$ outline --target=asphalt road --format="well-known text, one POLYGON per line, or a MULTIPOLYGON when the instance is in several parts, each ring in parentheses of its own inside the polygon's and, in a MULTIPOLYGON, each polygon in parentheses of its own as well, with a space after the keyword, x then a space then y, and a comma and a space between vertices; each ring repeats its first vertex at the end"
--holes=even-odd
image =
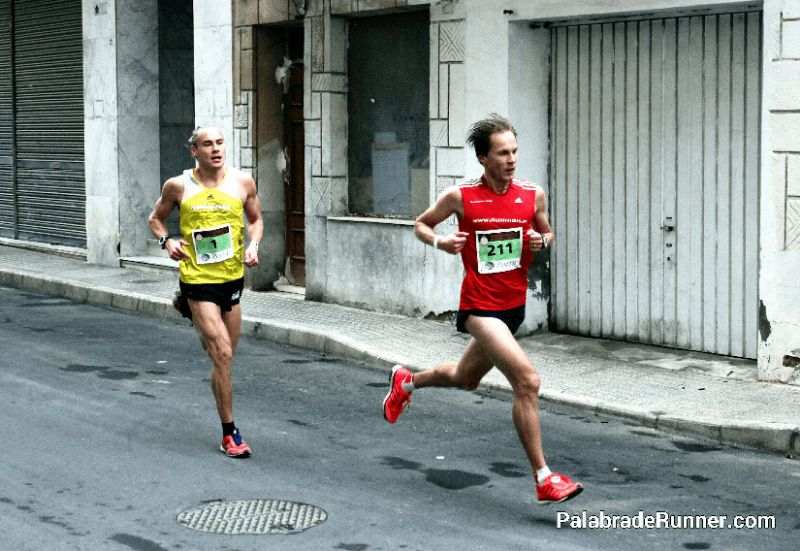
POLYGON ((585 493, 564 505, 537 506, 532 480, 510 420, 510 398, 503 393, 426 389, 415 394, 411 409, 392 427, 380 415, 389 375, 349 362, 262 341, 243 340, 235 364, 236 421, 255 452, 249 460, 230 460, 218 451, 220 431, 208 382, 209 360, 203 355, 190 325, 145 318, 0 287, 0 436, 6 448, 0 459, 0 550, 336 550, 689 549, 792 549, 800 536, 800 460, 736 449, 668 435, 583 412, 545 406, 541 416, 549 466, 585 483, 585 493), (303 531, 265 535, 221 535, 189 529, 178 523, 178 516, 188 509, 241 500, 282 500, 313 505, 328 514, 324 523, 303 531), (588 522, 600 522, 603 515, 728 515, 774 515, 775 529, 577 529, 584 511, 588 522))

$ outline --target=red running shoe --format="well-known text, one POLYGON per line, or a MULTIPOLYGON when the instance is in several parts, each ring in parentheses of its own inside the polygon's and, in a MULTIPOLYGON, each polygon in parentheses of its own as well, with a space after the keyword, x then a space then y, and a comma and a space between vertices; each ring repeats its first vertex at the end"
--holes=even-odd
POLYGON ((245 458, 251 456, 251 450, 247 443, 243 441, 238 429, 235 429, 232 435, 228 435, 224 437, 220 446, 220 451, 224 453, 229 457, 234 458, 245 458))
POLYGON ((555 473, 553 473, 545 479, 541 485, 537 484, 537 496, 540 504, 560 503, 579 495, 583 490, 583 484, 571 481, 568 477, 555 473))
POLYGON ((404 390, 402 384, 411 381, 413 376, 410 370, 399 365, 395 365, 392 369, 390 380, 390 390, 383 402, 383 410, 385 419, 390 423, 395 423, 404 410, 410 403, 411 392, 404 390))

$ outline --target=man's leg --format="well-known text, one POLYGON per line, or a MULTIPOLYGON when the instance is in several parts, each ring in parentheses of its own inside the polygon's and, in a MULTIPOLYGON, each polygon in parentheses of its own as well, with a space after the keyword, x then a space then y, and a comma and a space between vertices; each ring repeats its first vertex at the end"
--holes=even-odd
POLYGON ((483 352, 491 361, 507 378, 514 393, 512 416, 517 432, 531 464, 537 484, 537 499, 541 504, 557 503, 573 498, 582 492, 583 488, 582 484, 574 482, 567 477, 550 471, 546 464, 542 448, 540 423, 538 407, 538 394, 540 386, 540 379, 528 357, 505 324, 496 318, 471 316, 466 320, 466 328, 480 346, 483 352))
MULTIPOLYGON (((199 334, 201 342, 212 361, 211 378, 211 385, 220 419, 224 423, 233 422, 233 405, 231 372, 234 347, 229 330, 218 305, 212 302, 189 299, 189 304, 192 311, 193 322, 199 334)), ((238 341, 238 330, 235 337, 238 341)))
POLYGON ((492 362, 482 349, 478 342, 473 338, 458 361, 444 362, 433 368, 415 373, 413 377, 414 388, 435 387, 455 387, 467 390, 473 390, 477 388, 481 380, 492 367, 492 362))
POLYGON ((240 334, 241 312, 239 305, 233 306, 231 310, 223 313, 216 303, 190 300, 195 325, 204 348, 212 359, 211 384, 223 430, 223 439, 220 448, 228 457, 243 458, 251 456, 251 450, 248 444, 244 441, 234 424, 233 407, 232 364, 240 334))
POLYGON ((221 313, 223 322, 226 326, 231 345, 232 355, 235 356, 240 336, 241 328, 241 308, 239 304, 232 306, 230 311, 221 313))
POLYGON ((538 404, 538 396, 540 381, 538 374, 527 356, 503 321, 490 317, 470 316, 466 322, 466 327, 490 365, 495 365, 509 381, 514 394, 512 417, 516 429, 530 462, 534 472, 546 466, 542 448, 538 404))
POLYGON ((383 402, 384 419, 394 424, 410 402, 411 390, 427 386, 456 387, 473 390, 477 387, 481 379, 492 366, 491 362, 482 351, 480 346, 472 339, 458 362, 445 362, 431 369, 412 374, 407 368, 398 365, 393 368, 390 379, 390 389, 383 402))

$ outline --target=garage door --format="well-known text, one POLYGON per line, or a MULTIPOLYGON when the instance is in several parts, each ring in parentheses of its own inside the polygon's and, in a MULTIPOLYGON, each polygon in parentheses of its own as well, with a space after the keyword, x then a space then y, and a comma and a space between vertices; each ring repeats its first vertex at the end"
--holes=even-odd
POLYGON ((552 27, 551 164, 551 217, 558 237, 552 259, 553 294, 552 326, 561 331, 751 358, 757 355, 757 295, 759 226, 759 142, 762 34, 760 11, 589 24, 568 24, 552 27))
POLYGON ((13 154, 13 94, 11 20, 11 0, 0 0, 0 237, 15 237, 13 154))
POLYGON ((4 36, 14 36, 9 56, 0 38, 0 55, 6 58, 0 62, 0 71, 11 74, 7 81, 14 89, 7 92, 0 88, 0 201, 7 200, 4 193, 13 192, 13 222, 2 226, 5 235, 13 228, 15 238, 77 246, 86 246, 83 119, 83 64, 81 3, 68 0, 20 0, 0 6, 8 13, 10 4, 11 17, 4 17, 0 29, 5 28, 4 36), (9 142, 4 141, 6 120, 9 128, 9 142), (5 168, 13 162, 13 171, 5 168), (14 104, 7 102, 6 97, 12 98, 14 104))

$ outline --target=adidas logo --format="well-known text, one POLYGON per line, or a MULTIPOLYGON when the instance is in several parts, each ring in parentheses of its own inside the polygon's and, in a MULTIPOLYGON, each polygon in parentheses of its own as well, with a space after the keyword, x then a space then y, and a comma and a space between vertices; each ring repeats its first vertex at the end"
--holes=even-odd
POLYGON ((209 194, 207 197, 207 199, 212 199, 214 198, 213 194, 209 194))
POLYGON ((514 202, 515 203, 519 204, 523 203, 522 199, 519 197, 518 196, 514 202))

